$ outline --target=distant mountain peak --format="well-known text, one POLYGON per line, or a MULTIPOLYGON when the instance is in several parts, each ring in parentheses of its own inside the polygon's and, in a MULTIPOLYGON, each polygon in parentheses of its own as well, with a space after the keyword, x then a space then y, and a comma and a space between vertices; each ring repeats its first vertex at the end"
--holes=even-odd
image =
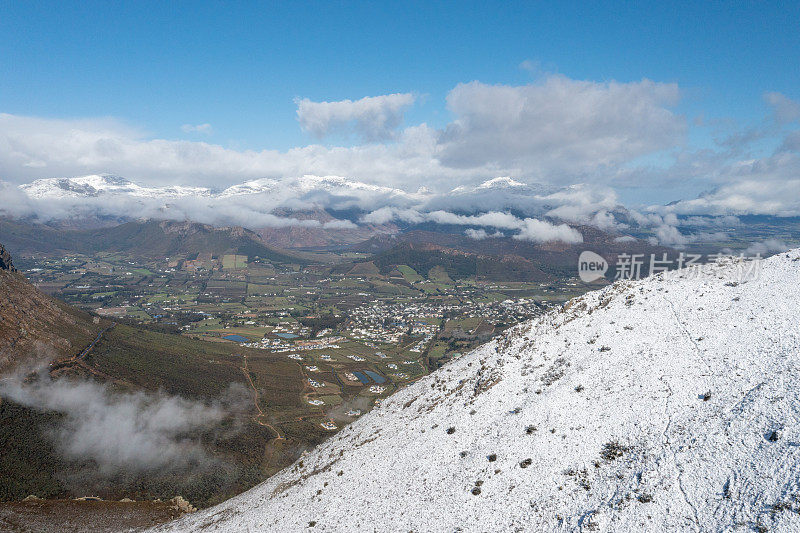
POLYGON ((505 188, 526 187, 529 185, 515 180, 509 177, 497 177, 486 181, 480 184, 477 188, 481 189, 496 188, 505 188))

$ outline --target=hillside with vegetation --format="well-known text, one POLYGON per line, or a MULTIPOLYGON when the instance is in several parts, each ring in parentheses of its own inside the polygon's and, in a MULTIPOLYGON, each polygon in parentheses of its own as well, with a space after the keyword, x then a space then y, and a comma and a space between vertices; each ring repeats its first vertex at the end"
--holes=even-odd
MULTIPOLYGON (((35 524, 60 503, 59 499, 91 496, 109 500, 128 498, 140 501, 167 500, 179 495, 201 508, 246 490, 296 459, 303 450, 320 443, 329 432, 316 423, 320 409, 304 400, 308 385, 300 364, 289 359, 229 342, 208 342, 115 322, 74 308, 37 290, 14 267, 10 254, 0 246, 0 352, 4 358, 0 373, 0 487, 0 502, 17 502, 32 495, 50 502, 23 506, 0 503, 0 529, 35 524), (29 506, 38 504, 41 512, 33 513, 29 506)), ((157 508, 160 521, 176 515, 157 508)), ((135 514, 133 506, 119 516, 135 514)), ((91 510, 83 509, 79 514, 89 516, 91 510)))
POLYGON ((305 263, 307 260, 269 246, 253 231, 238 226, 219 227, 193 222, 147 220, 126 222, 115 226, 90 229, 66 229, 0 217, 0 240, 16 254, 46 254, 73 253, 90 254, 100 252, 128 253, 140 258, 182 256, 190 254, 209 253, 215 256, 227 254, 240 254, 253 258, 258 257, 265 260, 292 263, 305 263))

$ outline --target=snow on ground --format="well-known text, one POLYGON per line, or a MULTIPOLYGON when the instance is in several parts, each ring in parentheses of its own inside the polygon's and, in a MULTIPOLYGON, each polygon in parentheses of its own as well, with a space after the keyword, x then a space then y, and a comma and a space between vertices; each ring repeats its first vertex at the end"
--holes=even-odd
POLYGON ((287 469, 258 486, 222 504, 159 528, 165 531, 713 531, 800 531, 800 312, 800 250, 766 259, 759 278, 737 284, 737 263, 713 267, 691 280, 685 271, 664 274, 639 282, 622 282, 569 302, 564 309, 518 327, 401 391, 287 469))

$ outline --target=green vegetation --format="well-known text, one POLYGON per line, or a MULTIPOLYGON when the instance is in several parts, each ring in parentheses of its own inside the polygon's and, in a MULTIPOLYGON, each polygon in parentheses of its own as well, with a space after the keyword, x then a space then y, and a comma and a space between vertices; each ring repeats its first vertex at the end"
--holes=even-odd
POLYGON ((232 354, 233 345, 202 342, 180 336, 160 333, 134 328, 120 324, 108 331, 87 357, 87 361, 100 371, 143 389, 156 391, 160 390, 193 398, 218 398, 233 383, 245 384, 244 378, 238 367, 238 358, 232 354))
POLYGON ((398 265, 397 268, 401 273, 406 281, 412 284, 422 281, 424 278, 417 273, 414 269, 407 265, 398 265))
POLYGON ((247 267, 248 256, 244 255, 230 254, 224 254, 222 261, 223 269, 227 270, 238 269, 243 269, 247 267))
POLYGON ((428 279, 432 282, 441 284, 452 285, 453 281, 448 274, 444 267, 438 265, 430 269, 428 273, 428 279))
POLYGON ((31 494, 36 494, 40 497, 57 497, 65 494, 65 488, 56 476, 60 463, 59 457, 54 448, 52 440, 47 438, 42 429, 51 427, 60 419, 58 415, 50 413, 41 413, 3 399, 0 403, 0 446, 3 451, 0 455, 0 478, 3 482, 0 486, 0 501, 20 500, 31 494))

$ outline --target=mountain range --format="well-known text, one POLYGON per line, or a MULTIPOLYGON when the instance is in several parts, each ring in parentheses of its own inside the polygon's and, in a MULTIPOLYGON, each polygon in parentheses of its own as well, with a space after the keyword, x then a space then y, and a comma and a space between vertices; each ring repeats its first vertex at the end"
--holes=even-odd
POLYGON ((492 178, 476 185, 462 185, 448 191, 434 192, 423 187, 413 192, 336 176, 304 176, 285 178, 264 178, 219 188, 184 185, 141 185, 118 175, 103 174, 87 176, 39 179, 27 184, 3 187, 6 200, 0 209, 4 217, 45 224, 50 227, 80 230, 96 229, 138 220, 190 221, 220 227, 244 227, 258 234, 264 244, 282 249, 340 251, 373 239, 415 231, 458 233, 478 240, 576 243, 586 239, 586 230, 624 239, 636 238, 665 246, 694 247, 706 252, 748 249, 752 244, 779 237, 787 241, 759 247, 775 251, 797 242, 800 218, 769 216, 727 216, 679 215, 674 205, 629 208, 621 204, 613 190, 597 186, 575 185, 563 188, 518 182, 508 177, 492 178))
POLYGON ((453 279, 475 276, 489 280, 546 281, 573 275, 579 253, 588 249, 599 253, 613 265, 621 253, 677 257, 677 248, 702 253, 773 253, 797 241, 800 219, 773 217, 676 217, 631 211, 616 202, 616 198, 576 186, 560 189, 528 185, 506 177, 494 178, 473 186, 460 186, 442 195, 423 189, 412 193, 335 176, 305 176, 289 179, 259 179, 219 189, 188 186, 142 186, 119 176, 105 175, 40 179, 16 188, 23 196, 16 217, 14 201, 1 207, 7 216, 0 218, 0 238, 16 254, 123 252, 146 258, 181 256, 205 252, 214 254, 235 253, 286 263, 327 262, 349 260, 373 262, 384 276, 403 264, 423 273, 440 264, 453 279), (310 256, 309 251, 329 254, 310 256))
POLYGON ((0 236, 9 248, 18 254, 46 253, 77 253, 90 254, 103 251, 130 253, 143 258, 157 258, 204 253, 220 256, 226 253, 241 254, 273 261, 293 263, 305 263, 308 259, 270 247, 253 231, 240 227, 215 227, 210 225, 191 222, 145 220, 132 221, 113 226, 90 229, 64 229, 41 224, 35 224, 22 220, 0 218, 0 236))
MULTIPOLYGON (((146 187, 115 175, 94 175, 80 177, 41 179, 19 187, 28 201, 62 214, 49 219, 34 215, 0 218, 0 238, 16 253, 92 253, 100 251, 120 251, 147 257, 187 255, 194 252, 239 253, 284 262, 302 263, 308 256, 286 250, 350 252, 372 255, 383 275, 404 264, 424 273, 440 262, 454 279, 474 275, 497 280, 542 281, 573 270, 580 250, 604 248, 613 262, 617 254, 668 251, 629 236, 620 241, 618 232, 605 230, 589 224, 565 224, 556 218, 540 222, 554 236, 531 240, 514 233, 525 226, 527 212, 547 213, 555 200, 550 189, 530 186, 507 178, 494 178, 476 186, 461 186, 441 196, 422 189, 414 193, 336 177, 305 176, 291 180, 260 179, 218 190, 200 187, 146 187), (247 213, 249 209, 260 211, 243 226, 202 223, 208 212, 247 213), (465 211, 499 209, 489 219, 448 211, 457 208, 465 211), (484 230, 487 224, 501 224, 515 229, 500 231, 484 230), (430 211, 427 216, 413 207, 422 205, 430 211), (198 216, 201 221, 183 217, 198 216), (564 233, 570 238, 559 240, 564 233)), ((623 207, 607 203, 619 220, 630 222, 623 207)))
POLYGON ((623 214, 625 209, 606 198, 596 205, 580 190, 563 190, 534 187, 506 178, 495 178, 475 186, 460 186, 445 193, 435 193, 423 188, 415 192, 366 183, 337 176, 306 176, 282 179, 263 178, 219 189, 189 186, 143 186, 119 176, 104 174, 65 178, 40 179, 7 191, 16 195, 17 200, 0 208, 9 216, 17 218, 32 217, 41 222, 77 228, 84 224, 96 226, 109 225, 140 218, 167 220, 189 220, 222 226, 239 225, 257 231, 265 242, 283 248, 318 248, 353 245, 377 235, 394 234, 425 221, 437 222, 426 213, 434 212, 439 215, 477 213, 499 211, 525 216, 541 217, 560 206, 577 202, 569 211, 587 211, 585 216, 592 217, 596 212, 617 209, 623 214))
POLYGON ((359 193, 413 198, 418 195, 410 194, 398 189, 369 184, 336 176, 321 176, 306 175, 290 181, 267 178, 253 180, 220 189, 207 187, 181 186, 143 186, 123 177, 111 174, 97 174, 74 177, 62 177, 38 179, 18 187, 29 196, 36 199, 83 198, 116 195, 126 195, 143 198, 213 197, 227 197, 258 194, 270 194, 296 197, 309 193, 319 194, 326 191, 332 194, 348 191, 351 195, 359 193))

